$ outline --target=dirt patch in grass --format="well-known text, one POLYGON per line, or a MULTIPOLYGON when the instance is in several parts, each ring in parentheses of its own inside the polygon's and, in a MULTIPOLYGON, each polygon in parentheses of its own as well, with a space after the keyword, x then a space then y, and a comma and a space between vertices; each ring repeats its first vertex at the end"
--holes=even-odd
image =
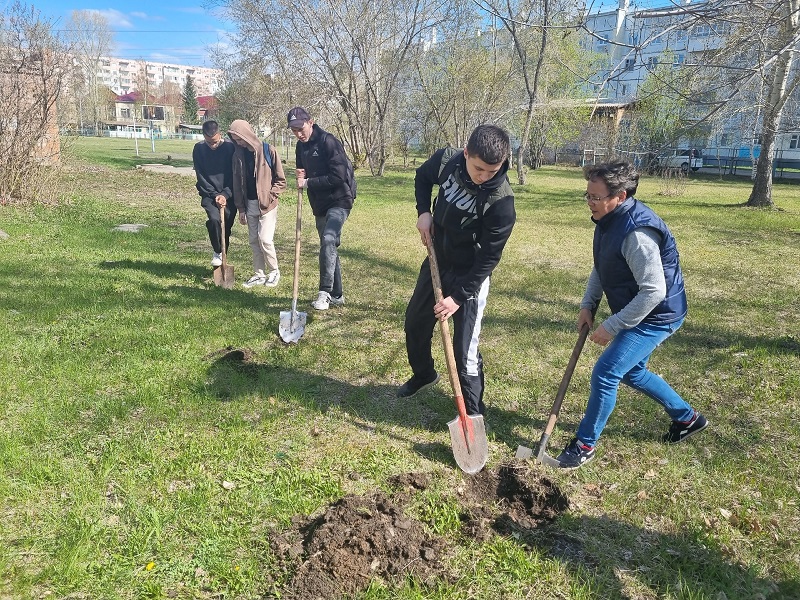
MULTIPOLYGON (((280 592, 282 598, 310 600, 339 598, 344 595, 353 595, 366 588, 372 578, 378 578, 390 584, 411 577, 422 583, 453 579, 446 571, 445 558, 452 541, 432 534, 417 520, 406 514, 405 509, 414 494, 429 487, 430 477, 419 472, 395 476, 389 482, 397 491, 391 494, 378 492, 370 496, 346 496, 328 507, 321 515, 311 518, 294 517, 292 527, 272 539, 272 547, 289 579, 280 592)), ((528 531, 550 521, 569 507, 568 499, 555 484, 528 467, 513 465, 502 465, 465 479, 454 492, 463 510, 461 536, 482 541, 498 534, 506 535, 518 530, 528 531)))

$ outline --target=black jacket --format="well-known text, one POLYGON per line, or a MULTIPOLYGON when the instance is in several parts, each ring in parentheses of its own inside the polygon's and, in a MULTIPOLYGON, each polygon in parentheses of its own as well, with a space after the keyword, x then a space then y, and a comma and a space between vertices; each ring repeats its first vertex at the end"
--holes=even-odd
POLYGON ((349 160, 342 145, 336 137, 314 124, 312 134, 308 142, 298 142, 296 146, 296 166, 305 170, 308 182, 307 193, 314 216, 323 216, 330 208, 338 207, 350 210, 353 206, 353 194, 348 183, 349 160))
POLYGON ((193 163, 197 180, 196 187, 201 198, 210 198, 215 199, 217 195, 222 194, 228 201, 233 195, 232 188, 233 180, 232 159, 235 149, 234 144, 226 139, 217 149, 213 150, 204 142, 198 142, 193 148, 193 163))
POLYGON ((463 150, 443 149, 438 151, 415 171, 415 189, 417 213, 433 212, 434 247, 441 271, 452 269, 457 275, 456 287, 450 295, 460 305, 474 295, 499 262, 516 220, 513 192, 507 178, 508 162, 504 163, 503 168, 490 180, 479 186, 473 183, 468 176, 463 150), (434 210, 431 210, 431 196, 434 185, 438 185, 444 159, 458 153, 456 168, 439 189, 434 210), (478 216, 478 204, 482 206, 483 214, 478 216))

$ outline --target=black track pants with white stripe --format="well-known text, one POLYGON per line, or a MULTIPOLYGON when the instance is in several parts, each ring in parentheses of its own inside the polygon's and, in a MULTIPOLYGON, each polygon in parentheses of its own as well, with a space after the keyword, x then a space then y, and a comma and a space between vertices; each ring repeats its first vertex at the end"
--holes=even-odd
MULTIPOLYGON (((453 315, 453 348, 458 373, 467 411, 469 415, 485 414, 483 399, 484 384, 483 361, 478 346, 481 323, 491 280, 487 277, 475 296, 468 299, 453 315)), ((428 258, 422 264, 415 288, 406 310, 405 321, 406 346, 409 365, 417 378, 430 379, 435 370, 432 354, 432 340, 437 319, 432 311, 435 302, 428 258)), ((442 269, 441 275, 444 298, 450 295, 456 276, 452 270, 442 269)))

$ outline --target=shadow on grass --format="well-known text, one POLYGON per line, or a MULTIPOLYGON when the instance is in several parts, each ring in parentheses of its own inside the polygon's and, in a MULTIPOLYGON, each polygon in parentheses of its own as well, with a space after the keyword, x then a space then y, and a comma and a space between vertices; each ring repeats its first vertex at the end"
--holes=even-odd
MULTIPOLYGON (((251 397, 255 391, 262 396, 278 394, 297 399, 312 409, 324 413, 333 409, 346 413, 356 427, 372 433, 377 425, 392 425, 391 429, 381 427, 381 435, 409 445, 423 457, 456 467, 450 444, 415 440, 414 429, 449 435, 447 423, 457 416, 452 395, 444 384, 421 392, 411 400, 396 398, 396 385, 356 385, 321 375, 316 375, 279 365, 259 362, 250 349, 224 348, 207 357, 211 362, 205 388, 221 401, 229 401, 244 397, 251 397)), ((516 424, 530 425, 531 420, 516 413, 489 407, 488 423, 503 422, 508 431, 516 424)), ((516 447, 518 439, 490 429, 489 438, 516 447)))
POLYGON ((524 529, 513 523, 511 530, 503 533, 510 534, 524 546, 537 549, 564 564, 580 578, 594 579, 598 597, 628 599, 658 597, 693 598, 761 598, 771 600, 795 600, 800 597, 800 582, 793 580, 777 581, 759 576, 756 567, 737 564, 729 548, 720 545, 716 538, 701 531, 684 530, 674 534, 661 533, 607 517, 580 516, 568 513, 561 516, 553 523, 542 528, 524 529), (609 554, 608 548, 619 549, 619 555, 609 554), (642 594, 642 586, 650 592, 642 594))
POLYGON ((102 270, 111 271, 119 269, 131 269, 141 271, 159 278, 172 278, 179 276, 195 278, 199 280, 205 278, 213 276, 213 271, 209 268, 182 262, 146 261, 123 259, 124 260, 106 261, 98 264, 98 268, 102 270))

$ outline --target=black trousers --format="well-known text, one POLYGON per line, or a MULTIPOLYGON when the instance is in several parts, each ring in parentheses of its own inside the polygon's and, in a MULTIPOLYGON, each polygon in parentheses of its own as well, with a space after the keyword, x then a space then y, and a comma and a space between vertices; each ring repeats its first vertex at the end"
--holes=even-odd
MULTIPOLYGON (((222 242, 220 208, 216 203, 215 198, 203 197, 201 201, 201 205, 206 211, 208 218, 206 225, 213 250, 216 253, 222 253, 222 242)), ((231 231, 237 215, 237 209, 232 199, 227 201, 225 209, 225 223, 226 229, 225 234, 226 252, 229 246, 231 231)))
MULTIPOLYGON (((485 406, 483 402, 484 383, 483 360, 478 348, 478 341, 482 318, 489 287, 489 279, 487 278, 476 295, 468 299, 453 315, 453 346, 455 361, 467 411, 469 415, 485 414, 485 406)), ((433 311, 435 300, 430 272, 430 261, 426 258, 421 267, 416 286, 407 307, 405 317, 406 346, 409 364, 415 376, 425 379, 431 378, 435 372, 434 361, 432 355, 432 339, 437 320, 433 311)), ((445 268, 440 272, 444 298, 450 294, 457 275, 453 271, 445 268)))

